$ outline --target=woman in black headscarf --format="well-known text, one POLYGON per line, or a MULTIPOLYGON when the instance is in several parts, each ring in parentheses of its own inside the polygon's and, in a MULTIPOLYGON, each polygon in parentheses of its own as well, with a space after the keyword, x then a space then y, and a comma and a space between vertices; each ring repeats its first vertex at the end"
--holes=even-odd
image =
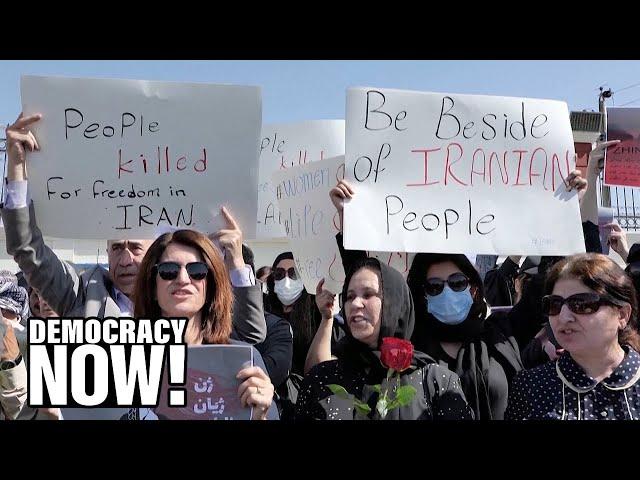
POLYGON ((517 322, 513 326, 509 314, 493 314, 487 318, 487 304, 484 297, 483 286, 480 275, 465 255, 422 253, 415 256, 407 281, 416 305, 416 316, 419 320, 412 339, 417 348, 426 352, 442 365, 459 374, 467 400, 474 411, 475 419, 503 419, 507 404, 509 383, 516 373, 523 368, 520 356, 518 340, 525 343, 536 334, 536 327, 528 328, 526 324, 517 322), (520 327, 516 332, 514 326, 520 327))
MULTIPOLYGON (((356 413, 351 400, 332 393, 327 385, 340 384, 350 394, 370 407, 369 419, 381 419, 375 407, 379 397, 379 390, 375 387, 380 384, 383 392, 386 388, 388 370, 381 361, 380 346, 384 337, 410 339, 414 325, 414 306, 408 287, 401 274, 373 259, 364 259, 356 264, 347 276, 342 292, 347 335, 340 341, 340 358, 320 363, 312 368, 305 378, 301 387, 296 408, 296 419, 353 419, 356 413)), ((440 418, 457 419, 471 419, 472 415, 463 395, 457 375, 438 365, 426 355, 416 351, 413 355, 410 367, 400 373, 400 385, 413 385, 417 392, 408 405, 390 411, 384 419, 407 420, 440 418)))
POLYGON ((320 313, 317 309, 314 296, 307 293, 301 278, 296 268, 292 252, 284 252, 277 256, 273 263, 272 270, 267 279, 268 294, 265 310, 288 321, 291 326, 293 334, 293 350, 292 373, 300 376, 304 375, 304 365, 306 356, 321 319, 320 313))

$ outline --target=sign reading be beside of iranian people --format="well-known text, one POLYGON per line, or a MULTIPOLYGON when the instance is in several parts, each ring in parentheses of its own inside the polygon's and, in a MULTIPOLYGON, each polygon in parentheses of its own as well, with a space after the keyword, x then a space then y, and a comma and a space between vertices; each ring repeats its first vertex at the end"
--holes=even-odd
POLYGON ((272 175, 276 172, 298 167, 309 163, 344 154, 345 144, 345 120, 313 120, 304 122, 281 124, 272 124, 263 126, 260 144, 258 195, 258 209, 256 234, 258 239, 283 238, 287 236, 284 225, 285 222, 292 223, 291 210, 279 210, 276 195, 276 186, 272 182, 272 175))
POLYGON ((511 254, 562 255, 585 252, 576 190, 568 192, 564 182, 576 163, 567 104, 558 101, 469 95, 431 93, 369 88, 352 88, 347 91, 345 177, 357 190, 353 200, 345 205, 345 247, 351 249, 418 252, 464 253, 471 250, 479 254, 507 255, 511 254))
POLYGON ((68 238, 153 238, 155 232, 166 227, 191 228, 209 233, 220 228, 219 205, 227 205, 241 227, 246 238, 254 238, 257 201, 258 153, 261 124, 261 93, 258 87, 109 79, 82 79, 24 76, 21 83, 24 115, 43 113, 43 118, 32 127, 42 151, 29 154, 29 187, 41 229, 49 236, 68 238))

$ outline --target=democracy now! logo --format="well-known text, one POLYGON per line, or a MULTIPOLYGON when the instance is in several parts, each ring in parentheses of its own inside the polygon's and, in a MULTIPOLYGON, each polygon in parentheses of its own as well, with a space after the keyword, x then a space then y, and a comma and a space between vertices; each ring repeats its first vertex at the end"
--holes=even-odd
POLYGON ((161 319, 106 318, 102 320, 95 318, 30 318, 28 326, 28 404, 32 407, 157 407, 164 372, 169 386, 168 404, 172 407, 182 407, 186 405, 185 379, 186 375, 186 347, 184 336, 187 318, 161 319))

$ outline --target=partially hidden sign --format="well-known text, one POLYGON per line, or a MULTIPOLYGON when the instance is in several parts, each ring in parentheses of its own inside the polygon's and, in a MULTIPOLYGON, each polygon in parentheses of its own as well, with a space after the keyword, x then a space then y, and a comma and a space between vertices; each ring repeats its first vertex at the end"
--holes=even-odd
POLYGON ((201 345, 188 347, 187 360, 186 383, 187 402, 185 407, 168 407, 168 386, 166 375, 163 379, 163 385, 160 395, 159 407, 154 408, 155 415, 160 419, 179 420, 251 420, 251 408, 243 407, 238 396, 238 389, 241 382, 236 377, 237 373, 245 367, 254 365, 252 347, 248 345, 201 345))
POLYGON ((344 155, 345 147, 345 120, 315 120, 294 123, 263 125, 260 141, 257 226, 256 233, 258 239, 273 239, 286 237, 285 222, 293 222, 286 212, 281 211, 278 206, 276 187, 271 180, 274 173, 297 167, 339 155, 344 155))
POLYGON ((209 233, 219 228, 219 205, 227 205, 241 226, 246 238, 254 238, 257 203, 258 153, 261 124, 261 93, 258 87, 130 80, 92 79, 22 76, 21 88, 24 114, 42 113, 43 117, 33 128, 42 151, 29 154, 29 187, 40 227, 46 235, 67 238, 153 238, 159 228, 191 228, 209 233))
POLYGON ((604 170, 604 185, 615 186, 640 187, 640 108, 614 108, 607 108, 607 140, 622 140, 619 144, 607 148, 604 170))
POLYGON ((417 92, 371 88, 352 88, 347 90, 345 177, 354 187, 356 195, 345 207, 345 247, 352 249, 387 251, 460 253, 472 250, 478 254, 499 255, 566 255, 585 251, 576 191, 567 192, 565 179, 574 168, 575 155, 567 105, 563 102, 547 100, 417 92))
MULTIPOLYGON (((314 294, 320 279, 325 278, 324 288, 334 293, 341 293, 345 274, 335 236, 340 230, 340 221, 339 216, 329 197, 329 193, 339 180, 344 179, 344 155, 300 166, 278 171, 273 174, 273 182, 280 211, 284 213, 283 225, 299 273, 308 292, 314 294)), ((398 270, 406 278, 414 255, 403 252, 388 252, 366 251, 367 256, 378 258, 381 262, 398 270)))
POLYGON ((339 216, 330 199, 329 192, 344 176, 344 155, 284 170, 276 171, 273 175, 273 184, 276 188, 279 210, 285 214, 283 224, 298 271, 304 283, 307 292, 315 294, 317 284, 323 277, 325 280, 324 288, 334 293, 340 293, 345 278, 345 274, 335 236, 340 231, 339 216))

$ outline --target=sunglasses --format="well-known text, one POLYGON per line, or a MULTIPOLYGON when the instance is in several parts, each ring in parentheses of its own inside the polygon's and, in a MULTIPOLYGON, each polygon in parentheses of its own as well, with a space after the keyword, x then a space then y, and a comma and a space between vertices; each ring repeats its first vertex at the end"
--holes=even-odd
POLYGON ((294 267, 290 267, 290 268, 285 270, 284 268, 276 268, 274 271, 274 279, 277 281, 284 279, 287 275, 291 280, 296 280, 297 278, 297 274, 294 267))
POLYGON ((424 287, 425 295, 434 296, 439 295, 443 290, 446 282, 452 291, 457 292, 464 291, 469 285, 469 279, 460 271, 449 276, 447 280, 444 280, 440 278, 431 278, 426 280, 424 287))
POLYGON ((607 296, 603 296, 593 293, 586 292, 572 295, 566 298, 556 295, 547 295, 542 298, 542 310, 545 315, 558 315, 561 311, 563 304, 567 304, 570 311, 576 314, 589 314, 597 312, 602 305, 606 304, 619 306, 619 303, 607 296))
MULTIPOLYGON (((156 270, 161 279, 168 281, 175 280, 178 276, 182 267, 182 265, 176 262, 164 262, 154 265, 156 270)), ((185 265, 187 273, 192 280, 202 280, 206 278, 209 270, 207 265, 203 262, 192 262, 185 265)))

